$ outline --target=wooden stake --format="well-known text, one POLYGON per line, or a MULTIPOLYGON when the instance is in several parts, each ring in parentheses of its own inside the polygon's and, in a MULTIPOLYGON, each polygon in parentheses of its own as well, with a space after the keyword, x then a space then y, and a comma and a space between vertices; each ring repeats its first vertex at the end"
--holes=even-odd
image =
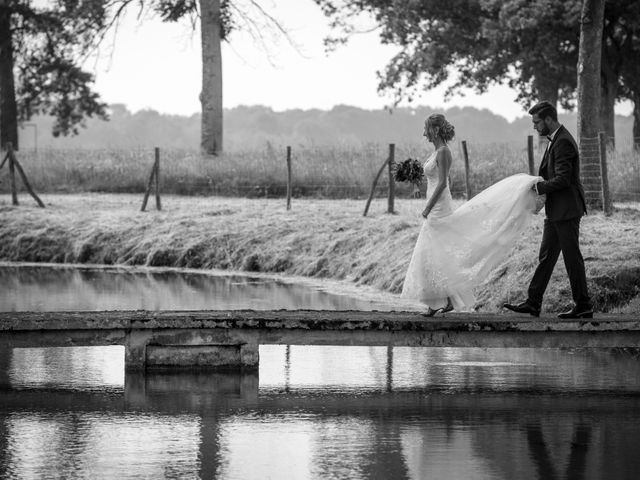
POLYGON ((45 208, 44 204, 32 188, 29 182, 25 173, 17 159, 12 149, 10 149, 9 154, 11 158, 10 161, 10 165, 14 165, 21 177, 23 183, 25 187, 28 192, 34 199, 40 208, 45 208))
POLYGON ((607 138, 605 132, 599 132, 600 146, 601 177, 603 198, 603 209, 606 216, 610 216, 613 211, 608 181, 607 152, 607 138))
POLYGON ((365 208, 363 215, 364 216, 366 216, 368 212, 369 208, 375 192, 375 188, 380 177, 385 168, 389 162, 391 158, 387 158, 382 165, 377 173, 377 174, 372 184, 371 190, 365 208))
POLYGON ((151 190, 153 181, 155 177, 156 169, 156 164, 155 160, 151 170, 151 171, 147 186, 144 197, 141 209, 141 211, 145 211, 148 200, 151 190))
POLYGON ((470 176, 469 159, 468 155, 467 144, 465 140, 461 142, 462 144, 464 160, 465 172, 466 194, 467 200, 470 200, 472 194, 470 180, 470 176))
POLYGON ((159 177, 160 165, 160 150, 157 146, 155 149, 155 187, 156 207, 159 212, 162 208, 161 209, 160 191, 160 181, 159 177))
POLYGON ((291 147, 287 145, 286 150, 287 174, 287 200, 286 209, 289 210, 291 209, 292 181, 292 176, 291 153, 291 147))
POLYGON ((9 157, 9 153, 8 151, 4 158, 2 162, 1 164, 0 162, 0 170, 1 170, 7 161, 9 157))
POLYGON ((528 158, 529 174, 533 176, 534 174, 535 176, 534 156, 533 141, 534 140, 532 135, 527 136, 527 146, 528 158))
POLYGON ((394 213, 395 186, 395 182, 393 174, 393 169, 395 158, 395 144, 389 144, 389 150, 388 173, 389 178, 388 201, 388 208, 387 213, 394 213))
POLYGON ((13 158, 15 158, 10 154, 13 150, 12 143, 8 141, 7 145, 9 161, 9 169, 10 183, 12 198, 12 204, 17 205, 19 204, 18 200, 17 193, 15 178, 15 166, 13 158))

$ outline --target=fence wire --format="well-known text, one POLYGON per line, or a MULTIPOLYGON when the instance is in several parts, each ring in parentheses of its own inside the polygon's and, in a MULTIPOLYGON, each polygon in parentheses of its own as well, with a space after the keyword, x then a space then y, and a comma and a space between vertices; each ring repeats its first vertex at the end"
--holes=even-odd
MULTIPOLYGON (((269 147, 263 150, 227 152, 220 157, 203 158, 194 150, 162 149, 160 164, 160 182, 162 194, 192 195, 212 195, 254 198, 285 198, 287 190, 286 148, 269 147)), ((33 187, 39 193, 103 192, 108 193, 144 193, 154 157, 153 148, 88 150, 76 149, 41 149, 37 152, 26 149, 17 153, 33 187)), ((292 197, 367 199, 375 176, 388 154, 388 145, 370 144, 360 146, 292 147, 292 197)), ((470 168, 469 177, 472 196, 509 175, 529 172, 527 141, 482 144, 467 142, 470 168)), ((609 185, 613 202, 640 202, 640 137, 630 142, 617 141, 614 149, 610 149, 607 155, 609 185)), ((459 142, 451 144, 454 160, 450 175, 452 194, 459 199, 466 196, 464 162, 459 142)), ((396 145, 395 162, 413 158, 424 161, 432 151, 431 147, 416 143, 411 145, 396 145)), ((374 197, 385 197, 388 191, 389 175, 384 171, 374 191, 374 197)), ((396 184, 396 195, 401 198, 416 197, 416 187, 405 184, 396 184)), ((0 193, 7 194, 10 190, 6 168, 0 171, 0 193)), ((544 145, 534 141, 534 163, 537 170, 544 150, 544 145)), ((419 187, 419 195, 424 199, 426 184, 419 187)))

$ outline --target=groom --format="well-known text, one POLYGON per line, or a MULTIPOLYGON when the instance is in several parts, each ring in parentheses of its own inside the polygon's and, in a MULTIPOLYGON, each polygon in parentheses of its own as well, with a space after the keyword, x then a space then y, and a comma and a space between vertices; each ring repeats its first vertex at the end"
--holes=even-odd
POLYGON ((545 209, 546 215, 539 255, 539 262, 529 286, 527 300, 519 304, 505 303, 503 307, 518 313, 526 313, 539 317, 543 296, 561 251, 568 274, 575 306, 570 310, 557 316, 562 319, 593 318, 593 309, 588 292, 583 258, 579 246, 579 232, 580 220, 586 210, 583 187, 580 180, 578 146, 568 130, 558 122, 556 109, 549 101, 542 101, 531 108, 528 113, 532 115, 533 127, 539 134, 547 137, 549 141, 540 166, 539 175, 544 179, 533 187, 539 195, 546 194, 545 209))

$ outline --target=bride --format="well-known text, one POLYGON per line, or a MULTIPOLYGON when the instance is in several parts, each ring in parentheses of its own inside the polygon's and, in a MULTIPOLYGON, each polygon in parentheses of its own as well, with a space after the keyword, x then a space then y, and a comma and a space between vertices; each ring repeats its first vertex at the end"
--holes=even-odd
POLYGON ((422 215, 425 219, 421 228, 404 281, 401 298, 416 300, 428 306, 424 316, 432 316, 439 312, 471 310, 475 303, 473 289, 485 279, 492 269, 505 259, 515 241, 529 223, 536 211, 536 194, 531 188, 542 178, 524 174, 518 174, 508 177, 486 189, 458 208, 454 210, 448 179, 452 161, 452 156, 447 143, 454 137, 455 129, 442 114, 433 114, 425 120, 424 136, 435 146, 435 150, 429 157, 423 167, 427 183, 428 199, 422 215))

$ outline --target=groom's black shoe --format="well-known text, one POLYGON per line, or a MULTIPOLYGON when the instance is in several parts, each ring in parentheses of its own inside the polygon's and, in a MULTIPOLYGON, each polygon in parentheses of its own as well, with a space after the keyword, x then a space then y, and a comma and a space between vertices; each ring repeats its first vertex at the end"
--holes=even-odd
POLYGON ((572 319, 589 318, 593 318, 593 308, 590 306, 586 306, 580 307, 576 306, 569 311, 562 313, 558 314, 558 318, 563 319, 572 319))
POLYGON ((537 308, 526 301, 519 304, 511 304, 507 303, 503 304, 503 307, 514 312, 519 313, 527 313, 533 316, 538 317, 540 316, 540 308, 537 308))

